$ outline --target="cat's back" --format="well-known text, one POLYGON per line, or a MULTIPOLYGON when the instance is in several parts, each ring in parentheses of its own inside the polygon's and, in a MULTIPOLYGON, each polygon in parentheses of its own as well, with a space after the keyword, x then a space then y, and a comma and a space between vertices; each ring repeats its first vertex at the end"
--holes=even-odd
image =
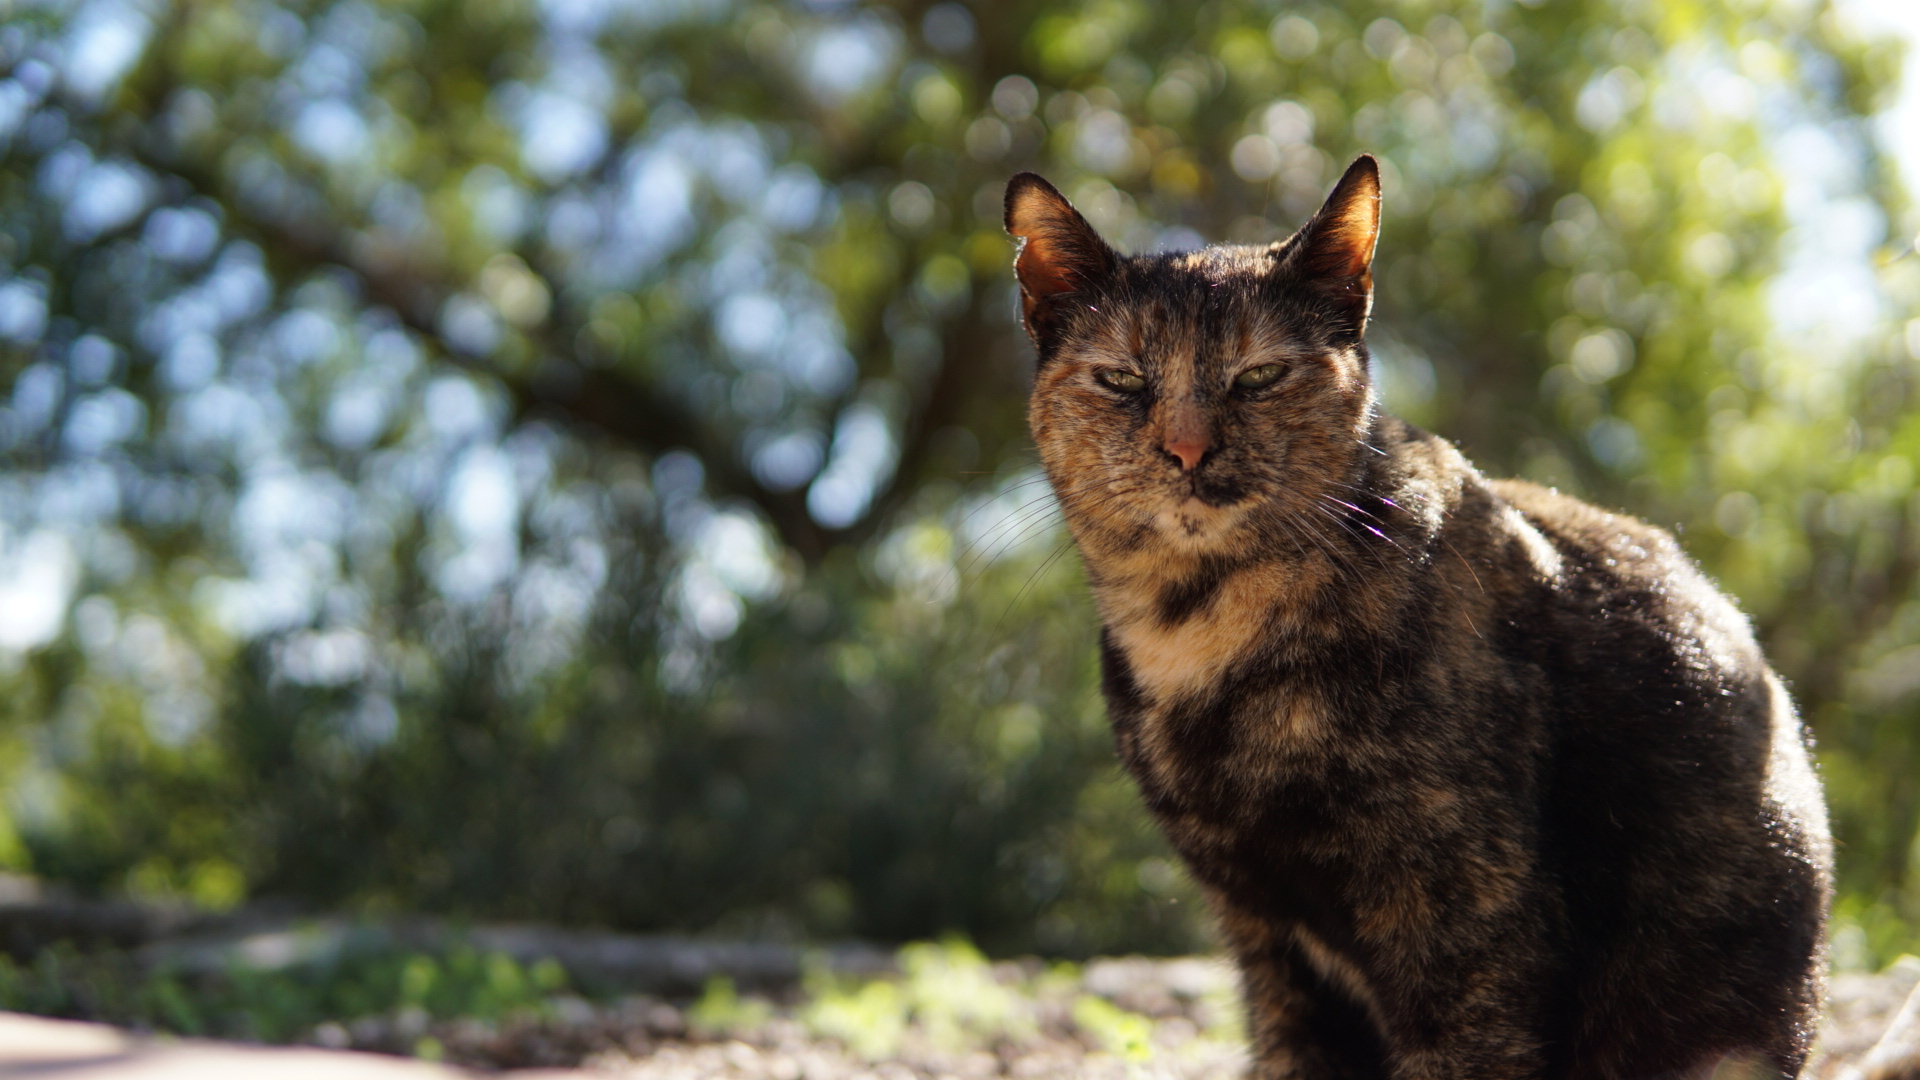
POLYGON ((1528 579, 1505 582, 1493 647, 1509 661, 1539 671, 1557 771, 1576 782, 1575 798, 1606 804, 1611 818, 1643 816, 1668 828, 1683 805, 1766 798, 1768 789, 1805 775, 1784 797, 1817 809, 1820 801, 1806 759, 1803 730, 1784 685, 1768 665, 1746 617, 1689 558, 1671 533, 1638 519, 1606 511, 1560 492, 1522 480, 1488 480, 1484 487, 1497 507, 1489 533, 1531 551, 1528 579))
POLYGON ((1522 620, 1542 648, 1561 651, 1569 664, 1586 661, 1607 667, 1613 682, 1653 679, 1656 674, 1689 675, 1722 691, 1757 684, 1770 674, 1747 617, 1700 570, 1668 531, 1627 515, 1608 512, 1562 492, 1522 480, 1484 480, 1487 491, 1509 512, 1500 515, 1500 531, 1530 533, 1523 542, 1544 553, 1533 556, 1538 589, 1519 591, 1518 605, 1535 609, 1510 615, 1522 620), (1640 670, 1649 663, 1659 672, 1640 670))
POLYGON ((1434 625, 1465 625, 1469 634, 1434 634, 1436 661, 1521 693, 1458 703, 1459 724, 1533 734, 1563 819, 1617 834, 1642 832, 1632 843, 1662 843, 1662 832, 1698 816, 1727 820, 1709 807, 1739 803, 1757 812, 1786 811, 1817 847, 1824 847, 1825 817, 1806 749, 1804 731, 1784 685, 1768 664, 1747 618, 1694 563, 1669 531, 1527 481, 1485 478, 1447 444, 1408 425, 1380 425, 1407 485, 1456 490, 1426 545, 1429 588, 1406 593, 1425 596, 1434 625), (1516 727, 1472 718, 1518 705, 1534 717, 1516 727))
POLYGON ((1804 958, 1819 951, 1831 856, 1824 807, 1797 713, 1782 681, 1768 666, 1747 620, 1664 530, 1522 480, 1484 481, 1505 532, 1531 531, 1553 551, 1553 572, 1510 592, 1498 648, 1509 660, 1542 673, 1548 745, 1541 788, 1541 847, 1548 873, 1559 881, 1573 924, 1587 929, 1573 944, 1587 999, 1588 1054, 1599 1060, 1634 1056, 1611 1036, 1637 1028, 1646 1040, 1649 1015, 1693 1028, 1662 1031, 1651 1041, 1681 1044, 1703 1029, 1736 1033, 1764 1028, 1765 1016, 1794 1016, 1803 1028, 1816 1015, 1821 992, 1818 968, 1804 958), (1676 957, 1717 975, 1711 983, 1673 977, 1676 957))

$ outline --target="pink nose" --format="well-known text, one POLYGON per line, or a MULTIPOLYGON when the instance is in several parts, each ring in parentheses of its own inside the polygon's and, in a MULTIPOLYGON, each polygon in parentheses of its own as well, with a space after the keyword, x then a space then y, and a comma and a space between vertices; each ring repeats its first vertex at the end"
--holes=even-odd
POLYGON ((1193 470, 1211 447, 1211 441, 1203 435, 1184 433, 1170 439, 1164 444, 1167 451, 1180 460, 1184 472, 1193 470))

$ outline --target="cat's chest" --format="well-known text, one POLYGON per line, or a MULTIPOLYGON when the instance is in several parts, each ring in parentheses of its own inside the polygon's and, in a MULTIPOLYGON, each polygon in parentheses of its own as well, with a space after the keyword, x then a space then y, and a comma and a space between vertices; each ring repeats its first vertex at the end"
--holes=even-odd
POLYGON ((1165 590, 1144 585, 1106 590, 1100 597, 1102 614, 1112 640, 1126 661, 1133 683, 1153 705, 1162 706, 1184 698, 1210 695, 1231 669, 1258 647, 1272 630, 1275 614, 1273 598, 1264 590, 1231 581, 1222 584, 1202 603, 1185 610, 1169 610, 1165 590))
POLYGON ((1155 705, 1163 705, 1183 698, 1202 694, 1219 682, 1227 668, 1254 643, 1258 630, 1246 622, 1225 622, 1208 619, 1167 627, 1147 620, 1114 626, 1114 637, 1130 667, 1136 684, 1155 705))

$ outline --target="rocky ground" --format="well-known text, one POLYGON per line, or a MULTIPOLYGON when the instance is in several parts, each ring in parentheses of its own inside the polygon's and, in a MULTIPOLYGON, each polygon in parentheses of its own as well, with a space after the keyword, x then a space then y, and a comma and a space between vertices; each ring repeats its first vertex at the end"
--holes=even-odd
MULTIPOLYGON (((899 974, 826 987, 786 1000, 711 992, 684 1007, 640 995, 597 1004, 571 997, 502 1023, 435 1021, 406 1013, 318 1026, 300 1047, 262 1047, 143 1037, 104 1026, 0 1014, 0 1078, 58 1075, 69 1080, 144 1080, 262 1076, 340 1080, 446 1080, 490 1074, 525 1080, 764 1078, 770 1080, 927 1080, 970 1077, 1087 1078, 1238 1077, 1245 1061, 1229 1015, 1230 972, 1212 960, 1105 960, 1078 969, 1034 964, 975 965, 964 952, 930 947, 905 954, 899 974), (348 1046, 445 1058, 446 1064, 334 1049, 348 1046)), ((1920 961, 1909 960, 1880 975, 1843 975, 1834 982, 1833 1012, 1812 1077, 1832 1080, 1849 1074, 1920 979, 1920 961)), ((1715 1080, 1757 1080, 1758 1076, 1731 1063, 1714 1073, 1715 1080)), ((1913 1073, 1888 1072, 1871 1080, 1911 1080, 1913 1073)))
MULTIPOLYGON (((57 1075, 73 1080, 278 1076, 362 1080, 447 1080, 491 1073, 527 1080, 750 1078, 770 1080, 910 1080, 981 1077, 1198 1078, 1239 1076, 1245 1060, 1236 1034, 1220 1014, 1230 975, 1216 961, 1131 959, 1090 963, 1076 980, 1023 965, 994 965, 985 984, 972 975, 929 971, 784 1004, 753 996, 715 1003, 712 995, 685 1008, 640 995, 600 1004, 562 997, 545 1009, 496 1024, 472 1020, 434 1021, 404 1014, 318 1026, 301 1047, 261 1047, 154 1038, 96 1025, 0 1014, 0 1078, 57 1075), (953 978, 958 984, 943 1004, 918 995, 929 978, 953 978), (427 1053, 449 1064, 330 1049, 351 1046, 390 1053, 427 1053)), ((1838 1080, 1879 1039, 1888 1019, 1920 978, 1920 962, 1909 962, 1879 976, 1845 975, 1834 982, 1834 1010, 1812 1078, 1838 1080)), ((1731 1064, 1715 1073, 1716 1080, 1758 1077, 1731 1064)), ((1876 1080, 1910 1080, 1910 1073, 1882 1073, 1876 1080)))
MULTIPOLYGON (((650 1080, 729 1077, 744 1080, 925 1080, 968 1077, 1196 1079, 1239 1077, 1247 1061, 1232 1010, 1232 972, 1218 960, 1133 958, 1092 962, 1074 976, 1020 964, 992 964, 983 983, 976 973, 911 970, 895 983, 869 983, 863 990, 785 1005, 753 997, 734 1002, 732 1016, 701 1021, 699 1004, 687 1009, 640 996, 600 1006, 571 1002, 549 1017, 496 1026, 463 1022, 424 1025, 417 1030, 438 1041, 449 1059, 491 1069, 574 1063, 593 1073, 650 1080), (917 990, 945 977, 958 981, 945 1003, 916 997, 917 990), (904 988, 898 995, 872 989, 885 984, 904 988)), ((1920 980, 1920 960, 1909 958, 1882 974, 1841 974, 1833 982, 1831 1014, 1809 1078, 1839 1080, 1873 1047, 1920 980)), ((414 1030, 383 1021, 322 1035, 322 1042, 399 1050, 414 1030)), ((1723 1080, 1754 1076, 1734 1063, 1714 1074, 1723 1080)))
POLYGON ((313 1043, 402 1052, 427 1040, 447 1060, 492 1069, 576 1063, 594 1072, 637 1078, 729 1077, 787 1080, 1001 1077, 1234 1077, 1246 1064, 1232 999, 1233 973, 1219 960, 1104 959, 1079 967, 1032 962, 987 964, 962 948, 923 945, 904 951, 899 975, 815 986, 793 998, 708 995, 681 1005, 639 995, 601 1004, 563 998, 549 1013, 495 1024, 467 1020, 433 1023, 418 1015, 377 1017, 313 1032, 313 1043))
POLYGON ((1906 956, 1880 974, 1848 973, 1835 976, 1830 987, 1828 1013, 1811 1073, 1818 1080, 1920 1080, 1920 958, 1906 956), (1901 1029, 1882 1044, 1891 1024, 1901 1029), (1866 1058, 1880 1044, 1872 1062, 1866 1058))
MULTIPOLYGON (((508 1072, 518 1076, 895 1080, 974 1077, 1203 1078, 1240 1076, 1246 1064, 1230 966, 1209 958, 990 961, 962 942, 916 944, 894 952, 856 945, 819 949, 568 931, 545 927, 251 918, 196 925, 140 912, 0 896, 0 938, 15 960, 0 960, 0 1006, 48 1015, 117 1021, 121 1028, 0 1016, 0 1077, 50 1075, 121 1080, 158 1076, 275 1075, 441 1077, 508 1072), (152 1030, 256 1035, 255 1041, 296 1044, 284 1050, 182 1040, 152 1030), (180 1012, 184 994, 199 1012, 180 1012)), ((1833 979, 1829 1015, 1809 1077, 1815 1080, 1920 1080, 1920 1073, 1856 1071, 1920 982, 1920 960, 1909 956, 1880 974, 1842 974, 1833 979)), ((1730 1062, 1715 1080, 1759 1077, 1730 1062)))

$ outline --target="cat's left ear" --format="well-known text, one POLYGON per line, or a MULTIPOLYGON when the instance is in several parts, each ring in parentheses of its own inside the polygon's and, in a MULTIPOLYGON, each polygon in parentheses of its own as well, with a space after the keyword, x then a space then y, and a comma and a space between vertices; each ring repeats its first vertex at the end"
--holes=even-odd
POLYGON ((1380 229, 1380 182, 1377 161, 1370 155, 1362 155, 1350 166, 1318 212, 1289 240, 1275 248, 1274 254, 1296 279, 1329 294, 1351 315, 1356 333, 1363 329, 1372 303, 1371 265, 1380 229))
POLYGON ((1014 268, 1021 289, 1023 321, 1036 342, 1049 329, 1061 301, 1077 293, 1085 293, 1110 276, 1118 266, 1118 257, 1060 192, 1035 173, 1023 172, 1010 179, 1005 200, 1005 225, 1010 234, 1023 240, 1014 268))

